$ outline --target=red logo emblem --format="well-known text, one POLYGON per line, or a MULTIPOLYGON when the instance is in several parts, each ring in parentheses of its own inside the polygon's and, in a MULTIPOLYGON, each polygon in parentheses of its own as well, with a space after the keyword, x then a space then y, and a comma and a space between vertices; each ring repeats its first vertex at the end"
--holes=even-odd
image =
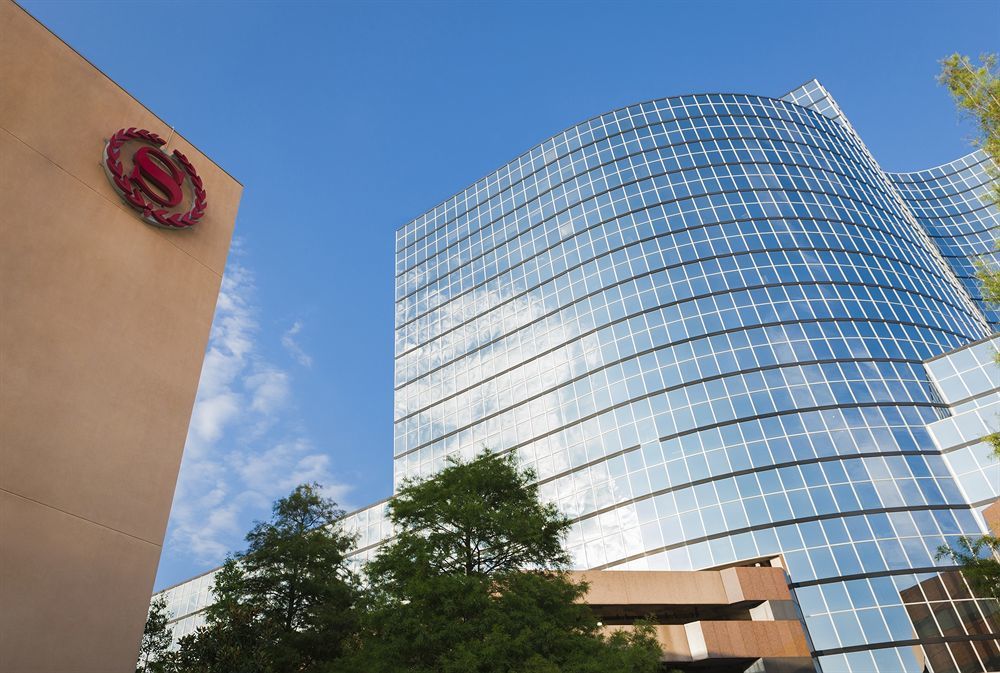
POLYGON ((154 132, 133 128, 117 130, 107 142, 103 165, 110 181, 123 200, 140 213, 145 221, 158 226, 177 229, 191 227, 203 217, 207 206, 206 194, 202 183, 193 166, 179 150, 174 150, 171 157, 160 149, 166 142, 154 132), (122 159, 124 154, 127 158, 127 168, 122 159))

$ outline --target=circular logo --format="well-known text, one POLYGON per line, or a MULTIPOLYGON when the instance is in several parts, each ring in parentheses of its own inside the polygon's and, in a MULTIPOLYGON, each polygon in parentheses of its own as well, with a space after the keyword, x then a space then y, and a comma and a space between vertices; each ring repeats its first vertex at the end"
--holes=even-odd
POLYGON ((108 141, 105 149, 103 166, 112 185, 126 203, 139 212, 144 220, 153 225, 175 229, 191 227, 202 218, 207 207, 206 193, 201 180, 184 154, 175 149, 170 157, 160 149, 166 142, 156 134, 146 130, 131 128, 118 130, 108 141))

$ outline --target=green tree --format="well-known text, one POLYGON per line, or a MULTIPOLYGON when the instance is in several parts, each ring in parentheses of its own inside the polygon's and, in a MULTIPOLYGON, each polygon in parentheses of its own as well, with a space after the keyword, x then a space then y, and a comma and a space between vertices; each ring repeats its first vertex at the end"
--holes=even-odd
POLYGON ((587 586, 571 581, 566 569, 570 561, 562 543, 570 523, 553 505, 540 503, 533 471, 518 469, 513 455, 499 456, 487 452, 466 463, 452 459, 440 473, 424 481, 407 481, 389 504, 389 515, 397 534, 366 567, 370 588, 367 594, 367 609, 353 653, 335 671, 431 673, 579 673, 603 671, 642 672, 658 670, 660 650, 649 626, 638 625, 634 630, 603 638, 595 614, 581 601, 587 586))
MULTIPOLYGON (((998 74, 998 59, 996 54, 987 54, 980 57, 980 64, 974 67, 969 57, 955 53, 943 60, 939 81, 948 88, 960 109, 968 114, 977 126, 979 136, 974 140, 994 161, 994 176, 1000 161, 1000 74, 998 74)), ((994 185, 992 195, 994 202, 1000 204, 1000 182, 994 185)))
POLYGON ((244 596, 244 573, 233 558, 229 558, 215 576, 213 590, 216 600, 206 611, 206 624, 193 633, 180 639, 178 650, 172 653, 167 670, 171 673, 265 673, 277 670, 269 654, 267 645, 277 640, 273 626, 261 619, 259 608, 244 596))
POLYGON ((332 500, 321 497, 318 484, 302 485, 274 504, 270 522, 258 522, 246 536, 247 550, 230 557, 216 575, 213 590, 216 602, 206 610, 206 625, 182 641, 173 662, 176 670, 186 673, 261 673, 314 670, 317 665, 340 657, 344 644, 356 628, 357 583, 345 560, 355 540, 334 524, 344 514, 332 500))
POLYGON ((168 649, 172 641, 172 631, 168 626, 169 617, 165 600, 162 596, 151 602, 140 645, 139 658, 136 669, 136 673, 159 673, 164 670, 164 662, 167 657, 168 649))
MULTIPOLYGON (((974 66, 966 55, 953 54, 942 61, 942 71, 938 80, 948 88, 960 109, 972 117, 980 135, 975 141, 992 160, 988 168, 995 181, 989 200, 1000 206, 1000 92, 1000 75, 997 68, 998 60, 995 54, 981 56, 979 66, 974 66)), ((1000 563, 997 559, 1000 548, 1000 539, 989 534, 975 539, 962 536, 958 540, 958 550, 943 544, 938 548, 937 559, 948 558, 961 568, 963 574, 981 595, 1000 598, 1000 563)), ((982 284, 983 296, 986 301, 1000 306, 1000 270, 980 260, 977 274, 982 284)), ((993 433, 985 438, 991 445, 995 456, 1000 459, 1000 433, 993 433)))

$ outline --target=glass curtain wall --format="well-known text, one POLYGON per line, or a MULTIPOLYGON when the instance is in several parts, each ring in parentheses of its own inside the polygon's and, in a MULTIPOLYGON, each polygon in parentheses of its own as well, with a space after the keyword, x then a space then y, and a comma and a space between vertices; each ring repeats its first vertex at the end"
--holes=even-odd
POLYGON ((659 100, 620 109, 569 128, 400 229, 397 235, 396 327, 395 478, 430 475, 451 455, 471 456, 482 449, 513 453, 537 471, 544 495, 575 520, 569 543, 579 568, 699 569, 781 554, 803 612, 816 658, 824 671, 920 671, 932 658, 935 673, 996 668, 996 605, 974 601, 957 573, 938 573, 934 549, 957 534, 978 535, 983 528, 926 428, 948 413, 921 362, 990 334, 986 318, 896 187, 901 180, 883 172, 822 87, 812 82, 787 100, 740 94, 691 95, 659 100))

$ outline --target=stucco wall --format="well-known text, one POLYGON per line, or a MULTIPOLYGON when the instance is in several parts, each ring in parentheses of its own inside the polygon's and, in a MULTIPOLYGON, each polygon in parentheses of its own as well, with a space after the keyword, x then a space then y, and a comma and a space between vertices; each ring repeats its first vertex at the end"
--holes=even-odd
POLYGON ((0 668, 4 671, 132 671, 155 574, 207 340, 242 187, 133 98, 10 0, 0 0, 0 380, 0 668), (205 219, 190 231, 170 231, 150 226, 120 200, 101 169, 105 139, 120 127, 146 128, 169 140, 166 150, 181 149, 196 166, 207 188, 209 205, 205 219))

